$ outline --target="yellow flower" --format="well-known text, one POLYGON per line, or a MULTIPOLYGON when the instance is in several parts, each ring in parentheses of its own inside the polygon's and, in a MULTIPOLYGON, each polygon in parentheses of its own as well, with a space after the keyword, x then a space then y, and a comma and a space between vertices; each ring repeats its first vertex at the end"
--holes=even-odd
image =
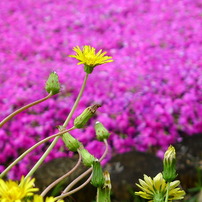
POLYGON ((99 50, 96 54, 95 52, 95 48, 94 48, 90 46, 85 45, 82 50, 81 50, 79 46, 74 47, 73 49, 76 53, 76 55, 69 55, 69 57, 71 57, 75 58, 79 61, 78 65, 80 64, 84 64, 84 71, 89 74, 92 73, 93 69, 95 66, 111 62, 113 62, 112 57, 106 56, 105 57, 106 52, 102 52, 102 50, 99 50))
MULTIPOLYGON (((135 194, 140 196, 143 198, 151 200, 149 201, 151 202, 160 201, 164 202, 168 185, 164 179, 163 178, 162 173, 158 173, 152 180, 152 178, 147 176, 148 175, 144 175, 144 180, 139 179, 139 183, 141 184, 135 184, 143 191, 135 192, 135 194)), ((176 180, 170 183, 168 201, 176 200, 184 198, 185 192, 179 188, 176 187, 180 184, 180 180, 176 180)))
POLYGON ((5 182, 4 180, 0 179, 0 201, 3 202, 21 202, 21 199, 28 196, 32 196, 34 191, 35 192, 38 191, 38 188, 33 188, 35 179, 27 178, 29 179, 24 179, 24 177, 22 177, 20 182, 19 184, 16 182, 10 180, 5 182))
POLYGON ((65 202, 62 200, 58 200, 56 198, 52 197, 46 197, 45 201, 44 200, 42 196, 38 195, 34 195, 34 197, 32 201, 28 201, 30 202, 56 202, 56 199, 57 201, 58 202, 65 202))

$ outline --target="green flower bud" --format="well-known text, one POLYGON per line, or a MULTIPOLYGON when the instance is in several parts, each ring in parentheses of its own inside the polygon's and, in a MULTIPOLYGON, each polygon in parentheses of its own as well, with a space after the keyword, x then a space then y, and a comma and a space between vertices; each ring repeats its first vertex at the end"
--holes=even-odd
POLYGON ((103 125, 103 124, 97 121, 95 125, 95 129, 97 138, 99 141, 104 141, 104 139, 108 139, 109 135, 110 135, 108 131, 103 125))
POLYGON ((74 152, 77 151, 78 148, 82 145, 77 139, 70 135, 70 133, 66 132, 68 133, 64 133, 62 136, 62 139, 64 142, 66 146, 69 150, 74 152))
POLYGON ((47 81, 46 80, 46 84, 45 88, 48 93, 52 93, 54 95, 58 93, 59 93, 60 89, 60 84, 58 80, 58 76, 56 72, 52 72, 52 74, 51 72, 47 81))
POLYGON ((108 172, 106 172, 108 171, 104 172, 104 178, 105 180, 104 185, 103 187, 99 187, 97 190, 97 194, 96 201, 99 202, 111 202, 110 195, 111 189, 111 185, 110 176, 108 172))
POLYGON ((82 148, 79 149, 79 150, 82 157, 83 164, 88 167, 92 166, 93 163, 96 159, 94 156, 89 153, 86 149, 82 148))
POLYGON ((164 155, 163 164, 163 177, 167 182, 171 182, 175 179, 177 175, 176 170, 176 155, 175 148, 173 146, 169 146, 169 148, 167 150, 164 155))
POLYGON ((74 121, 74 126, 77 128, 83 128, 89 120, 92 116, 93 118, 93 116, 98 108, 102 106, 100 105, 96 104, 87 108, 77 117, 76 118, 74 121))
POLYGON ((91 180, 91 184, 96 187, 103 187, 105 181, 104 178, 102 168, 99 161, 97 160, 93 162, 93 172, 91 180))

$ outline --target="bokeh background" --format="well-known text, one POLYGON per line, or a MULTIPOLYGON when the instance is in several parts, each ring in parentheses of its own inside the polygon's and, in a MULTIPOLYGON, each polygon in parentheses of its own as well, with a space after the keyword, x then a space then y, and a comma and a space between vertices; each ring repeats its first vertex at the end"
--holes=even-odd
MULTIPOLYGON (((102 49, 115 59, 113 63, 97 66, 89 78, 86 89, 74 117, 80 113, 91 104, 98 103, 102 104, 96 115, 89 123, 85 129, 75 131, 71 133, 80 140, 92 154, 99 158, 104 150, 103 144, 95 140, 94 123, 98 120, 104 124, 111 134, 109 141, 110 149, 106 161, 116 154, 132 150, 145 151, 152 150, 160 158, 169 145, 181 141, 183 137, 202 133, 202 28, 202 2, 198 0, 185 0, 181 1, 167 0, 93 0, 54 0, 42 0, 38 1, 30 0, 0 0, 0 92, 1 120, 14 110, 26 104, 41 98, 47 95, 44 86, 50 72, 54 71, 58 73, 62 88, 61 93, 45 102, 18 115, 0 129, 0 172, 20 154, 39 140, 52 134, 57 131, 56 126, 61 125, 71 109, 80 89, 85 74, 82 65, 78 66, 76 60, 67 56, 73 53, 72 48, 76 46, 91 45, 98 50, 102 49)), ((10 172, 8 176, 15 179, 24 174, 40 157, 49 144, 39 147, 27 157, 10 172)), ((66 151, 64 144, 60 140, 46 160, 47 161, 59 157, 73 155, 66 151)), ((74 124, 71 120, 69 127, 74 124)))

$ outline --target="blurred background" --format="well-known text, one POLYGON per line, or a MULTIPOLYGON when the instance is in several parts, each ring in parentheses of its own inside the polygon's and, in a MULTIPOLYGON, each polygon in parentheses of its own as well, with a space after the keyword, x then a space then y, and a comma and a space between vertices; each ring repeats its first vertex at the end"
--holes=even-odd
MULTIPOLYGON (((20 154, 39 140, 51 135, 57 131, 56 126, 62 124, 70 111, 77 96, 84 78, 84 73, 82 65, 78 65, 76 60, 67 56, 74 53, 72 49, 76 46, 91 45, 97 50, 101 49, 114 59, 113 63, 97 66, 89 78, 86 89, 74 118, 91 104, 98 103, 102 104, 96 115, 89 123, 85 129, 75 131, 71 133, 80 140, 92 154, 97 157, 101 156, 104 150, 103 144, 95 140, 94 123, 98 120, 104 124, 111 134, 109 141, 110 149, 105 163, 118 154, 133 151, 146 152, 162 158, 165 151, 170 144, 179 144, 187 137, 202 134, 202 39, 201 35, 202 25, 202 4, 200 0, 186 0, 182 1, 166 0, 96 0, 92 1, 72 0, 42 0, 38 1, 30 0, 0 0, 0 105, 1 109, 0 120, 21 106, 41 98, 47 95, 44 86, 50 72, 56 71, 62 86, 61 92, 45 102, 18 115, 0 129, 0 171, 4 170, 7 165, 20 154)), ((26 174, 28 170, 40 157, 47 147, 48 143, 39 147, 8 173, 9 178, 18 179, 22 174, 26 174)), ((46 162, 59 157, 72 156, 72 153, 67 152, 61 140, 53 150, 46 160, 46 162)), ((74 124, 71 120, 69 128, 74 124)))

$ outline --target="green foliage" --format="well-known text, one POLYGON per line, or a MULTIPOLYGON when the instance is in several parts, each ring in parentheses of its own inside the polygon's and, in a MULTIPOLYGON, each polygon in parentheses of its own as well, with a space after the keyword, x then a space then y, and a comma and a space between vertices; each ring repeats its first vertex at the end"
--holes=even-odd
POLYGON ((197 181, 195 187, 189 189, 188 191, 188 195, 191 195, 187 197, 189 198, 184 201, 186 202, 199 202, 198 198, 199 194, 202 190, 202 169, 200 168, 196 168, 197 174, 197 181))

